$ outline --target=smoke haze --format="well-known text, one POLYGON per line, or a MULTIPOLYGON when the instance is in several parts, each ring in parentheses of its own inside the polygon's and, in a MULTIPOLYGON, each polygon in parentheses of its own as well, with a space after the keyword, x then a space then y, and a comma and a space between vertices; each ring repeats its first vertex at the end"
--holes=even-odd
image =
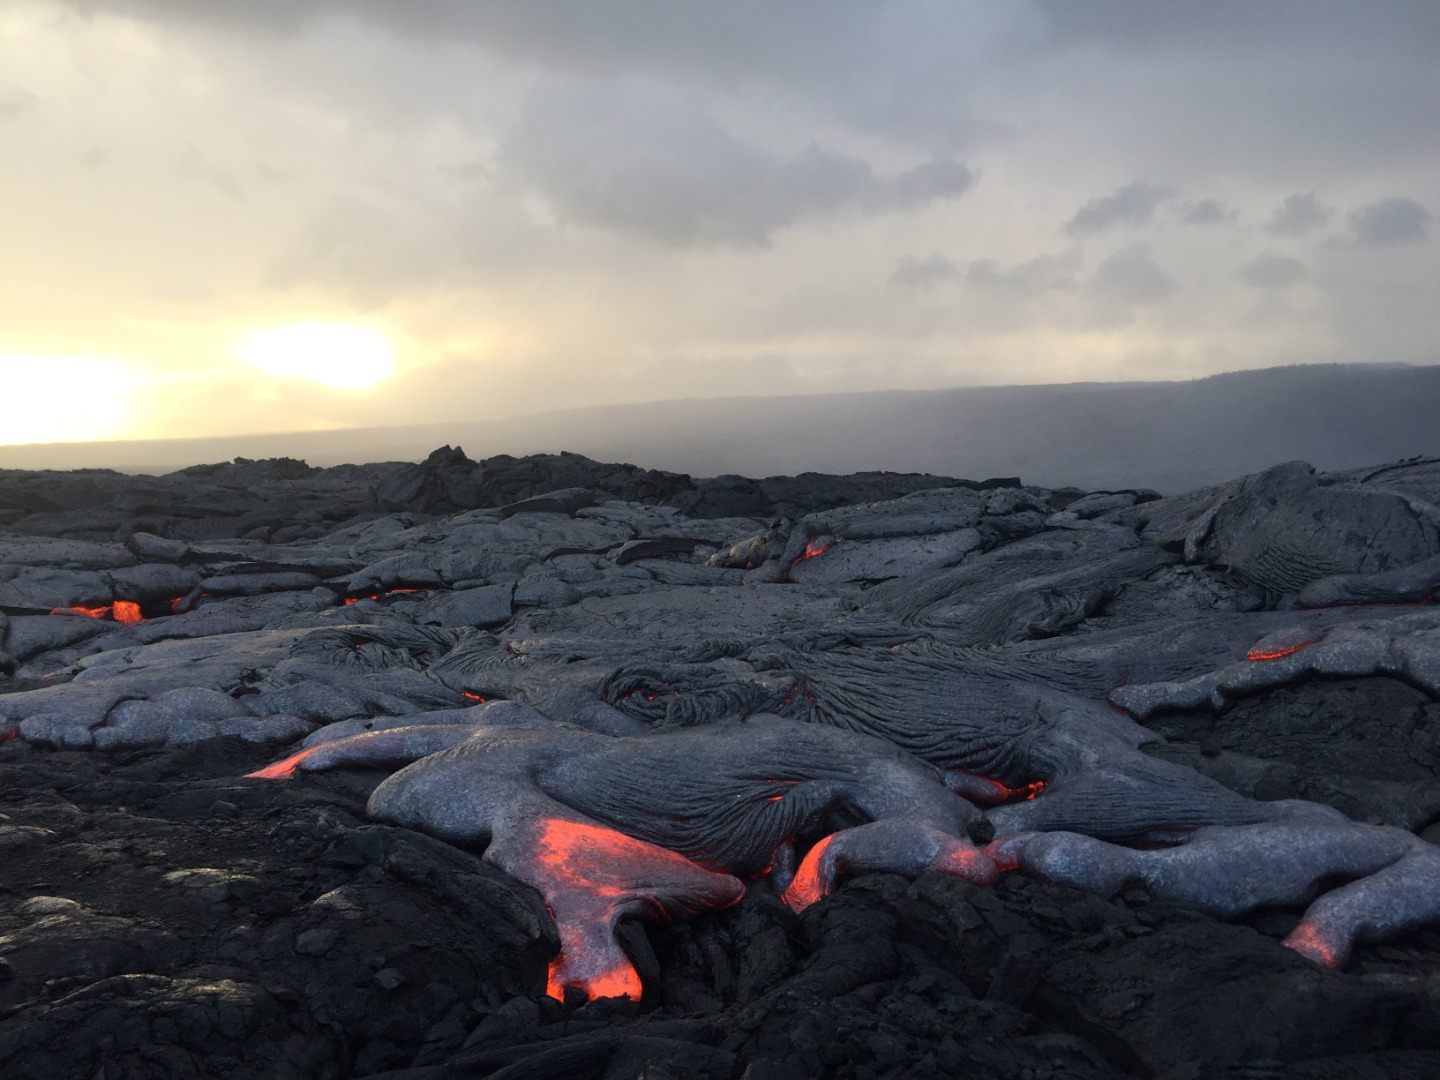
POLYGON ((1256 370, 1179 383, 1086 384, 759 398, 692 399, 545 413, 514 419, 249 437, 0 447, 0 468, 77 468, 108 464, 126 471, 159 472, 236 457, 295 456, 320 466, 381 460, 420 460, 442 443, 461 446, 470 457, 572 451, 591 457, 707 476, 734 473, 756 477, 804 472, 915 471, 977 479, 1018 475, 1027 483, 1088 488, 1149 488, 1171 493, 1225 480, 1287 460, 1303 459, 1322 469, 1352 468, 1420 455, 1440 455, 1440 367, 1386 368, 1335 366, 1256 370))

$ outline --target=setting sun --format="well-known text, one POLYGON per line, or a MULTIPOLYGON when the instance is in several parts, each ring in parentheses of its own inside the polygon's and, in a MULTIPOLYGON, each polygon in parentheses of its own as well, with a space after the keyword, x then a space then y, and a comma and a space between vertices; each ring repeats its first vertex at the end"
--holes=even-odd
POLYGON ((347 324, 300 323, 246 334, 235 346, 234 353, 239 359, 273 375, 311 380, 340 389, 364 389, 389 377, 395 371, 391 347, 380 334, 368 328, 347 324))
POLYGON ((63 357, 58 358, 4 353, 0 355, 0 386, 5 387, 0 399, 0 445, 104 439, 120 435, 132 417, 135 380, 122 360, 63 357))

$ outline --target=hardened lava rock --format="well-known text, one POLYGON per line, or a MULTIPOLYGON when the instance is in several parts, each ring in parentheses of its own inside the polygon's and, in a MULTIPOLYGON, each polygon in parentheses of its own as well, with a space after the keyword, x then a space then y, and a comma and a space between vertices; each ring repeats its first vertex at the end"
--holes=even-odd
POLYGON ((709 1077, 1137 1077, 1421 1078, 1440 1074, 1440 848, 1440 640, 1434 618, 1438 463, 1430 458, 1329 475, 1294 463, 1194 493, 1048 491, 1019 483, 889 474, 701 479, 558 454, 474 461, 446 446, 426 461, 316 469, 288 460, 203 466, 158 478, 93 472, 0 475, 0 1054, 13 1077, 709 1077))

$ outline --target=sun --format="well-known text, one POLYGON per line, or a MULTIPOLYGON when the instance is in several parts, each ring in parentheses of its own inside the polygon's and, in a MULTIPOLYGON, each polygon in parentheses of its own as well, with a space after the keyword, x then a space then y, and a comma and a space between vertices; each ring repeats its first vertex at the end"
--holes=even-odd
POLYGON ((395 371, 391 347, 380 334, 371 329, 350 324, 307 322, 247 333, 235 345, 234 356, 272 375, 315 381, 338 389, 353 390, 365 389, 386 379, 395 371))
POLYGON ((132 362, 106 358, 56 357, 0 352, 0 445, 51 442, 74 442, 123 438, 136 413, 135 403, 144 381, 132 362))

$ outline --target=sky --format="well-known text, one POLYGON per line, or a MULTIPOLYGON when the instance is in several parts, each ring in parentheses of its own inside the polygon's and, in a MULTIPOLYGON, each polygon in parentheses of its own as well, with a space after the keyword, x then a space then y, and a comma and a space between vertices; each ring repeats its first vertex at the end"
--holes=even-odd
POLYGON ((1440 5, 1430 0, 1218 0, 1177 5, 1141 0, 608 0, 604 3, 506 0, 6 0, 0 7, 0 444, 293 431, 523 415, 552 409, 683 398, 1086 381, 1170 379, 1293 363, 1440 363, 1440 5))

